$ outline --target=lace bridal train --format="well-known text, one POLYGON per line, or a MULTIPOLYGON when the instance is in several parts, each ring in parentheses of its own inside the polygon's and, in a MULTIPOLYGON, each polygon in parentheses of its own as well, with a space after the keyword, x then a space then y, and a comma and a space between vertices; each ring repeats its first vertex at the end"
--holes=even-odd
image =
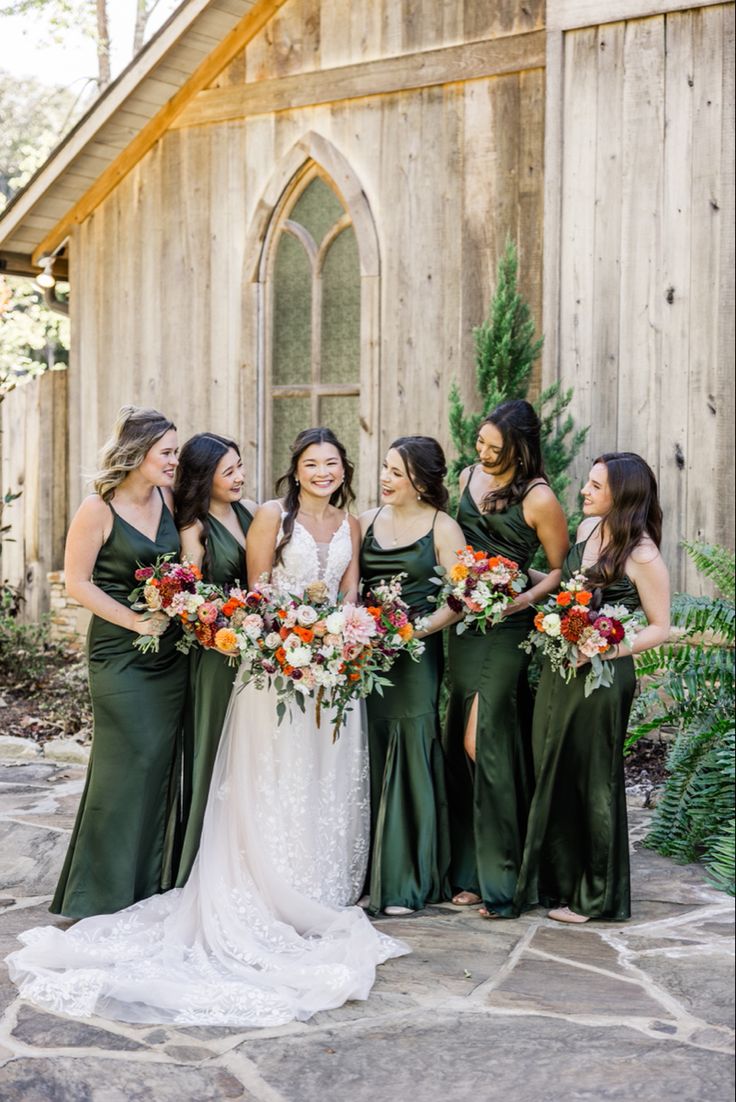
MULTIPOLYGON (((407 952, 407 947, 374 929, 361 909, 353 905, 364 880, 369 844, 368 764, 364 730, 357 705, 350 713, 337 743, 333 745, 328 714, 317 729, 313 707, 294 711, 277 727, 275 694, 249 686, 233 690, 215 766, 198 857, 185 887, 152 897, 115 914, 83 919, 65 932, 47 925, 21 934, 24 947, 8 957, 10 974, 25 998, 46 1009, 76 1017, 101 1016, 129 1022, 274 1026, 369 996, 378 963, 407 952)), ((334 599, 352 552, 347 517, 328 545, 320 545, 297 523, 282 566, 274 570, 274 581, 296 592, 321 575, 334 599)))

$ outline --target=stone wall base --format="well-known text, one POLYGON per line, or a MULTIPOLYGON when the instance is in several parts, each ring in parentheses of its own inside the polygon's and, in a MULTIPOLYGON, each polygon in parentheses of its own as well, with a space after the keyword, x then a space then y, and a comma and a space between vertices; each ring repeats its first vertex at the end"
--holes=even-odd
POLYGON ((84 645, 87 630, 92 614, 66 593, 63 570, 47 573, 50 597, 50 633, 52 640, 64 643, 71 647, 81 650, 84 645))

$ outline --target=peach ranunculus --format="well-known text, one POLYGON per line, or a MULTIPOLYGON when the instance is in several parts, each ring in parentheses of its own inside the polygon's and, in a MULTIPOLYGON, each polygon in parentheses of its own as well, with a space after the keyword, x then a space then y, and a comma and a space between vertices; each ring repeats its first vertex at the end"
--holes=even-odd
POLYGON ((539 631, 543 631, 543 627, 544 613, 540 611, 541 612, 537 612, 534 618, 534 627, 539 631))
POLYGON ((398 634, 405 642, 413 638, 414 630, 411 624, 407 623, 398 628, 398 634))

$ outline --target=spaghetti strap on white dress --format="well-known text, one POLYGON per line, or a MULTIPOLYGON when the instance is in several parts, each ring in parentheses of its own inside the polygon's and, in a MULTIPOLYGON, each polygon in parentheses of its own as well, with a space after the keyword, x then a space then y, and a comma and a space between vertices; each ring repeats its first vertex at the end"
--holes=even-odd
MULTIPOLYGON (((235 684, 225 721, 204 821, 200 850, 186 886, 142 901, 118 913, 84 919, 65 931, 47 925, 21 934, 22 948, 8 957, 10 973, 24 998, 45 1009, 75 1017, 98 1016, 131 1022, 195 1025, 275 1026, 369 996, 378 964, 409 951, 405 945, 377 931, 355 903, 363 885, 369 848, 368 765, 365 728, 358 705, 351 710, 337 742, 333 745, 329 712, 318 727, 311 701, 303 712, 295 707, 278 726, 274 693, 235 684)), ((273 581, 294 593, 321 576, 333 600, 353 552, 347 516, 328 545, 319 546, 298 522, 281 565, 274 570, 273 581)))

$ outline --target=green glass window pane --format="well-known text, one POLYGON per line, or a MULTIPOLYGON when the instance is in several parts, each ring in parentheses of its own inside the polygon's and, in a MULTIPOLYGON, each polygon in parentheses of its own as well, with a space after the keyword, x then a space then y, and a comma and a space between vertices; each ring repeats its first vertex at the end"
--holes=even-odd
POLYGON ((352 226, 345 229, 332 243, 326 255, 322 271, 322 328, 321 367, 320 377, 323 382, 358 382, 360 377, 360 274, 357 242, 352 226))
POLYGON ((308 230, 315 242, 319 247, 325 235, 344 214, 343 207, 330 187, 321 178, 315 178, 305 189, 289 215, 289 219, 298 223, 308 230))
POLYGON ((298 433, 312 424, 311 403, 309 398, 283 398, 272 400, 272 475, 273 483, 288 470, 291 458, 291 446, 298 433))
POLYGON ((359 408, 359 397, 325 397, 320 400, 320 424, 330 428, 345 447, 348 457, 355 467, 356 472, 353 482, 353 490, 357 491, 357 478, 360 437, 359 408))
POLYGON ((275 385, 282 385, 311 382, 311 315, 312 275, 310 261, 301 243, 289 233, 282 233, 278 242, 273 279, 272 380, 275 385))

